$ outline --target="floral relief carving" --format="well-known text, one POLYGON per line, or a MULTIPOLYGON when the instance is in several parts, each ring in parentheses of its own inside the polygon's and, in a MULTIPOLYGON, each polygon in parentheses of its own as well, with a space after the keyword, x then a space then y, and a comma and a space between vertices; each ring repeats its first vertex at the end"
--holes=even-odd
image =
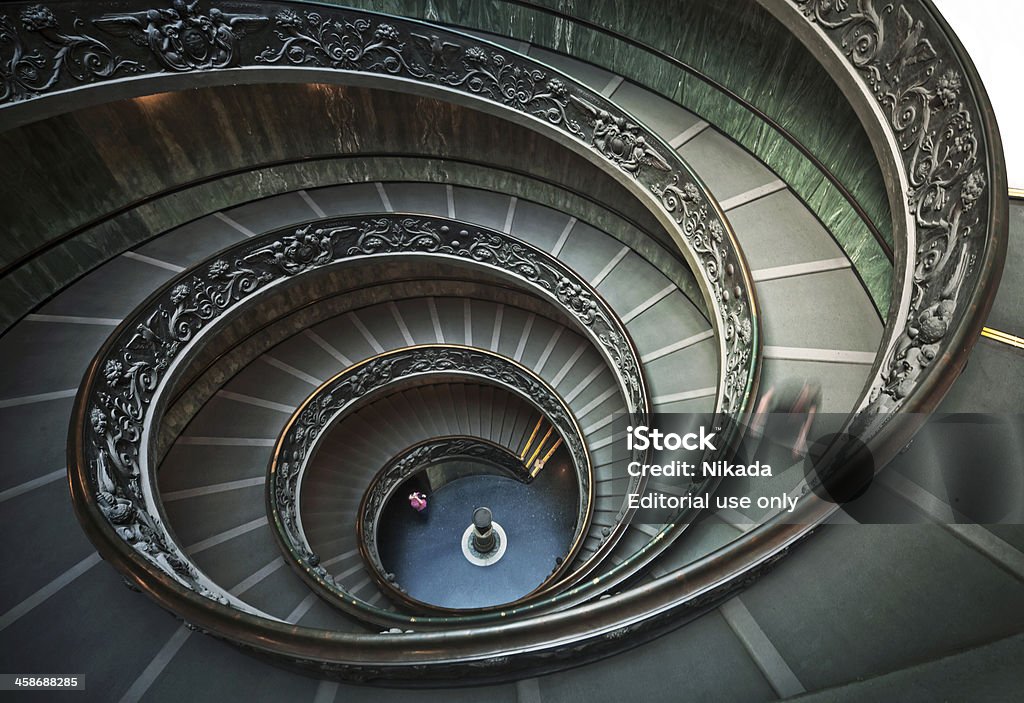
POLYGON ((692 251, 698 257, 701 267, 713 285, 714 297, 721 311, 721 331, 726 347, 725 366, 720 393, 723 399, 722 412, 728 414, 738 413, 749 383, 748 375, 753 361, 754 329, 739 264, 735 259, 733 250, 727 245, 723 226, 719 220, 709 217, 710 207, 706 196, 692 183, 680 184, 675 180, 663 186, 656 186, 651 189, 661 200, 663 206, 678 224, 692 251))
POLYGON ((171 8, 151 9, 140 12, 104 15, 94 20, 95 25, 113 36, 127 37, 138 46, 147 47, 164 69, 177 72, 232 67, 240 64, 240 41, 250 32, 260 29, 270 19, 261 15, 227 13, 213 6, 205 13, 199 9, 199 1, 173 0, 171 8))
POLYGON ((350 69, 360 68, 395 73, 412 70, 402 55, 403 44, 398 41, 398 32, 392 25, 385 23, 375 25, 365 18, 337 18, 318 11, 306 11, 282 9, 274 17, 274 33, 279 42, 276 46, 268 46, 256 55, 255 62, 272 64, 284 62, 297 65, 350 69))
POLYGON ((139 63, 117 57, 109 46, 84 32, 84 22, 75 16, 70 32, 62 29, 54 12, 44 5, 32 5, 22 10, 18 16, 22 29, 42 40, 42 46, 29 48, 12 18, 0 14, 0 102, 24 100, 47 92, 64 79, 79 83, 86 83, 144 70, 139 63))
POLYGON ((983 150, 972 110, 972 96, 965 92, 965 80, 953 54, 940 54, 933 39, 938 34, 932 20, 908 3, 891 3, 879 7, 871 0, 835 3, 824 0, 795 0, 807 18, 818 25, 846 54, 887 116, 888 125, 897 141, 909 183, 906 205, 916 228, 917 250, 908 253, 913 262, 910 305, 904 329, 900 329, 869 394, 868 414, 886 414, 896 411, 919 384, 919 379, 946 344, 946 336, 964 314, 961 299, 983 243, 987 213, 983 204, 987 185, 983 150))
POLYGON ((145 436, 146 415, 160 381, 175 357, 197 332, 226 309, 271 280, 270 273, 254 271, 236 260, 233 264, 221 258, 211 264, 205 274, 195 274, 188 281, 175 284, 152 310, 141 315, 137 323, 123 332, 121 346, 112 351, 100 367, 100 374, 89 415, 91 434, 90 462, 96 481, 95 491, 97 505, 122 539, 184 585, 212 598, 223 601, 223 596, 210 591, 184 556, 171 542, 158 516, 149 511, 144 497, 139 463, 141 444, 145 436))

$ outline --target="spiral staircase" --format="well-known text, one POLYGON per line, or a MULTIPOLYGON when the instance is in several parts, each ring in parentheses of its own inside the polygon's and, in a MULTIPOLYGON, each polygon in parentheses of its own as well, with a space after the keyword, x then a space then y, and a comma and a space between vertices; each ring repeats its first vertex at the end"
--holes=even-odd
POLYGON ((1017 525, 956 524, 939 491, 894 468, 877 474, 890 500, 918 514, 917 524, 857 524, 857 515, 810 492, 804 467, 715 485, 627 475, 626 462, 659 458, 626 449, 622 429, 652 416, 708 418, 733 448, 759 399, 788 378, 821 383, 821 407, 884 464, 906 448, 928 412, 1019 412, 1021 351, 981 328, 1020 329, 1022 204, 1008 201, 998 130, 971 62, 929 1, 888 4, 761 0, 725 7, 703 2, 643 6, 531 2, 170 3, 158 7, 132 1, 0 4, 0 194, 7 238, 0 281, 0 429, 7 459, 0 496, 4 557, 0 673, 82 675, 81 700, 520 700, 862 700, 1014 700, 1024 639, 1024 535, 1017 525), (488 477, 513 482, 538 515, 509 525, 509 549, 529 556, 530 587, 465 606, 423 600, 407 581, 432 561, 398 564, 381 535, 411 476, 427 476, 439 454, 465 462, 486 457, 488 477), (756 496, 801 495, 797 519, 761 509, 680 511, 650 521, 628 506, 627 495, 645 486, 675 496, 712 489, 756 496))

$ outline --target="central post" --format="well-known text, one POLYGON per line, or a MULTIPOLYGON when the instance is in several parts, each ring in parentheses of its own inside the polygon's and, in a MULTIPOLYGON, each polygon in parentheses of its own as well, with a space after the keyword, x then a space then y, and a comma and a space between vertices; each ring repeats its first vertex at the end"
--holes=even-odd
POLYGON ((491 510, 486 507, 480 507, 475 510, 473 514, 473 545, 475 550, 482 554, 488 554, 494 550, 496 546, 496 540, 493 528, 493 518, 491 510))
POLYGON ((464 556, 473 564, 479 566, 491 566, 500 560, 505 554, 507 547, 507 536, 501 525, 493 519, 492 511, 487 507, 478 507, 473 511, 472 522, 465 530, 462 536, 461 546, 464 556))

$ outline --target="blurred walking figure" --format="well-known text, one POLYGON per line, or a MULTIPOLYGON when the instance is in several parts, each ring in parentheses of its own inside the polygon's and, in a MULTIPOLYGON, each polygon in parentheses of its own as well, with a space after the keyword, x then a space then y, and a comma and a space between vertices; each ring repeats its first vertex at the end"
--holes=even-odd
POLYGON ((754 458, 774 465, 787 466, 804 458, 808 450, 808 436, 821 403, 821 384, 816 381, 807 381, 788 379, 766 390, 760 400, 751 423, 750 434, 758 443, 754 458))
POLYGON ((416 491, 407 496, 411 507, 419 513, 423 514, 427 507, 427 502, 426 497, 422 492, 416 491))

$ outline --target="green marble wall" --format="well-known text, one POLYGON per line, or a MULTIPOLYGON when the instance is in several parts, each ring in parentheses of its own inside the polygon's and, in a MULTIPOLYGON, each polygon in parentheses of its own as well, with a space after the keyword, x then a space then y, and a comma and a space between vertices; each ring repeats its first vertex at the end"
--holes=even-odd
POLYGON ((287 191, 342 183, 381 180, 421 180, 479 187, 539 202, 588 222, 629 244, 669 275, 702 307, 694 280, 653 218, 616 182, 595 167, 527 129, 458 106, 395 93, 333 86, 279 85, 207 89, 108 104, 0 134, 0 164, 11 164, 15 155, 31 166, 19 177, 0 178, 0 208, 8 215, 9 259, 69 230, 78 233, 0 278, 0 325, 3 329, 70 282, 106 260, 180 224, 239 203, 287 191), (74 135, 46 142, 42 135, 74 135), (17 154, 25 144, 32 144, 32 153, 17 154), (382 114, 395 115, 395 119, 376 120, 382 114))
POLYGON ((872 233, 836 187, 781 134, 730 97, 660 57, 600 31, 561 19, 539 8, 552 8, 588 21, 666 53, 690 65, 747 100, 797 137, 846 186, 891 247, 891 218, 883 179, 866 134, 845 98, 809 52, 777 20, 751 0, 678 0, 671 2, 600 0, 577 2, 562 0, 347 0, 342 4, 496 33, 579 58, 623 76, 658 93, 702 117, 750 151, 780 175, 819 218, 849 256, 880 311, 887 311, 891 294, 891 263, 872 233))
POLYGON ((0 133, 0 211, 5 213, 5 246, 0 255, 0 266, 5 266, 44 243, 156 194, 217 174, 285 160, 349 154, 426 154, 500 164, 558 182, 620 208, 627 217, 656 232, 656 220, 620 186, 589 164, 539 134, 486 114, 426 98, 383 91, 314 84, 310 85, 234 86, 162 94, 92 107, 0 133))
MULTIPOLYGON (((0 135, 0 207, 7 216, 2 266, 31 253, 51 240, 78 229, 81 235, 42 256, 30 272, 13 272, 6 287, 19 293, 10 310, 24 309, 27 300, 38 301, 109 254, 129 247, 140 230, 153 234, 163 225, 143 208, 132 214, 127 209, 142 199, 214 175, 290 159, 370 151, 385 153, 413 142, 416 153, 498 163, 588 191, 593 168, 576 158, 550 157, 544 138, 518 130, 515 140, 492 117, 462 118, 464 111, 431 102, 377 102, 339 98, 335 89, 310 85, 280 99, 258 98, 241 88, 222 88, 199 109, 185 111, 172 96, 153 96, 58 117, 0 135), (86 231, 93 224, 121 211, 118 222, 86 231)), ((672 3, 622 3, 600 0, 568 9, 675 55, 729 86, 786 125, 841 176, 884 232, 889 222, 881 180, 865 135, 841 96, 807 52, 770 17, 748 1, 720 6, 700 0, 672 3)), ((496 31, 593 62, 659 92, 715 124, 777 171, 815 212, 850 256, 880 310, 887 310, 892 267, 865 226, 832 185, 781 136, 734 101, 659 57, 604 34, 509 0, 462 2, 455 0, 355 0, 373 9, 496 31)), ((606 183, 595 195, 602 203, 631 202, 621 189, 606 183)), ((661 231, 644 211, 627 213, 647 232, 661 231)))

